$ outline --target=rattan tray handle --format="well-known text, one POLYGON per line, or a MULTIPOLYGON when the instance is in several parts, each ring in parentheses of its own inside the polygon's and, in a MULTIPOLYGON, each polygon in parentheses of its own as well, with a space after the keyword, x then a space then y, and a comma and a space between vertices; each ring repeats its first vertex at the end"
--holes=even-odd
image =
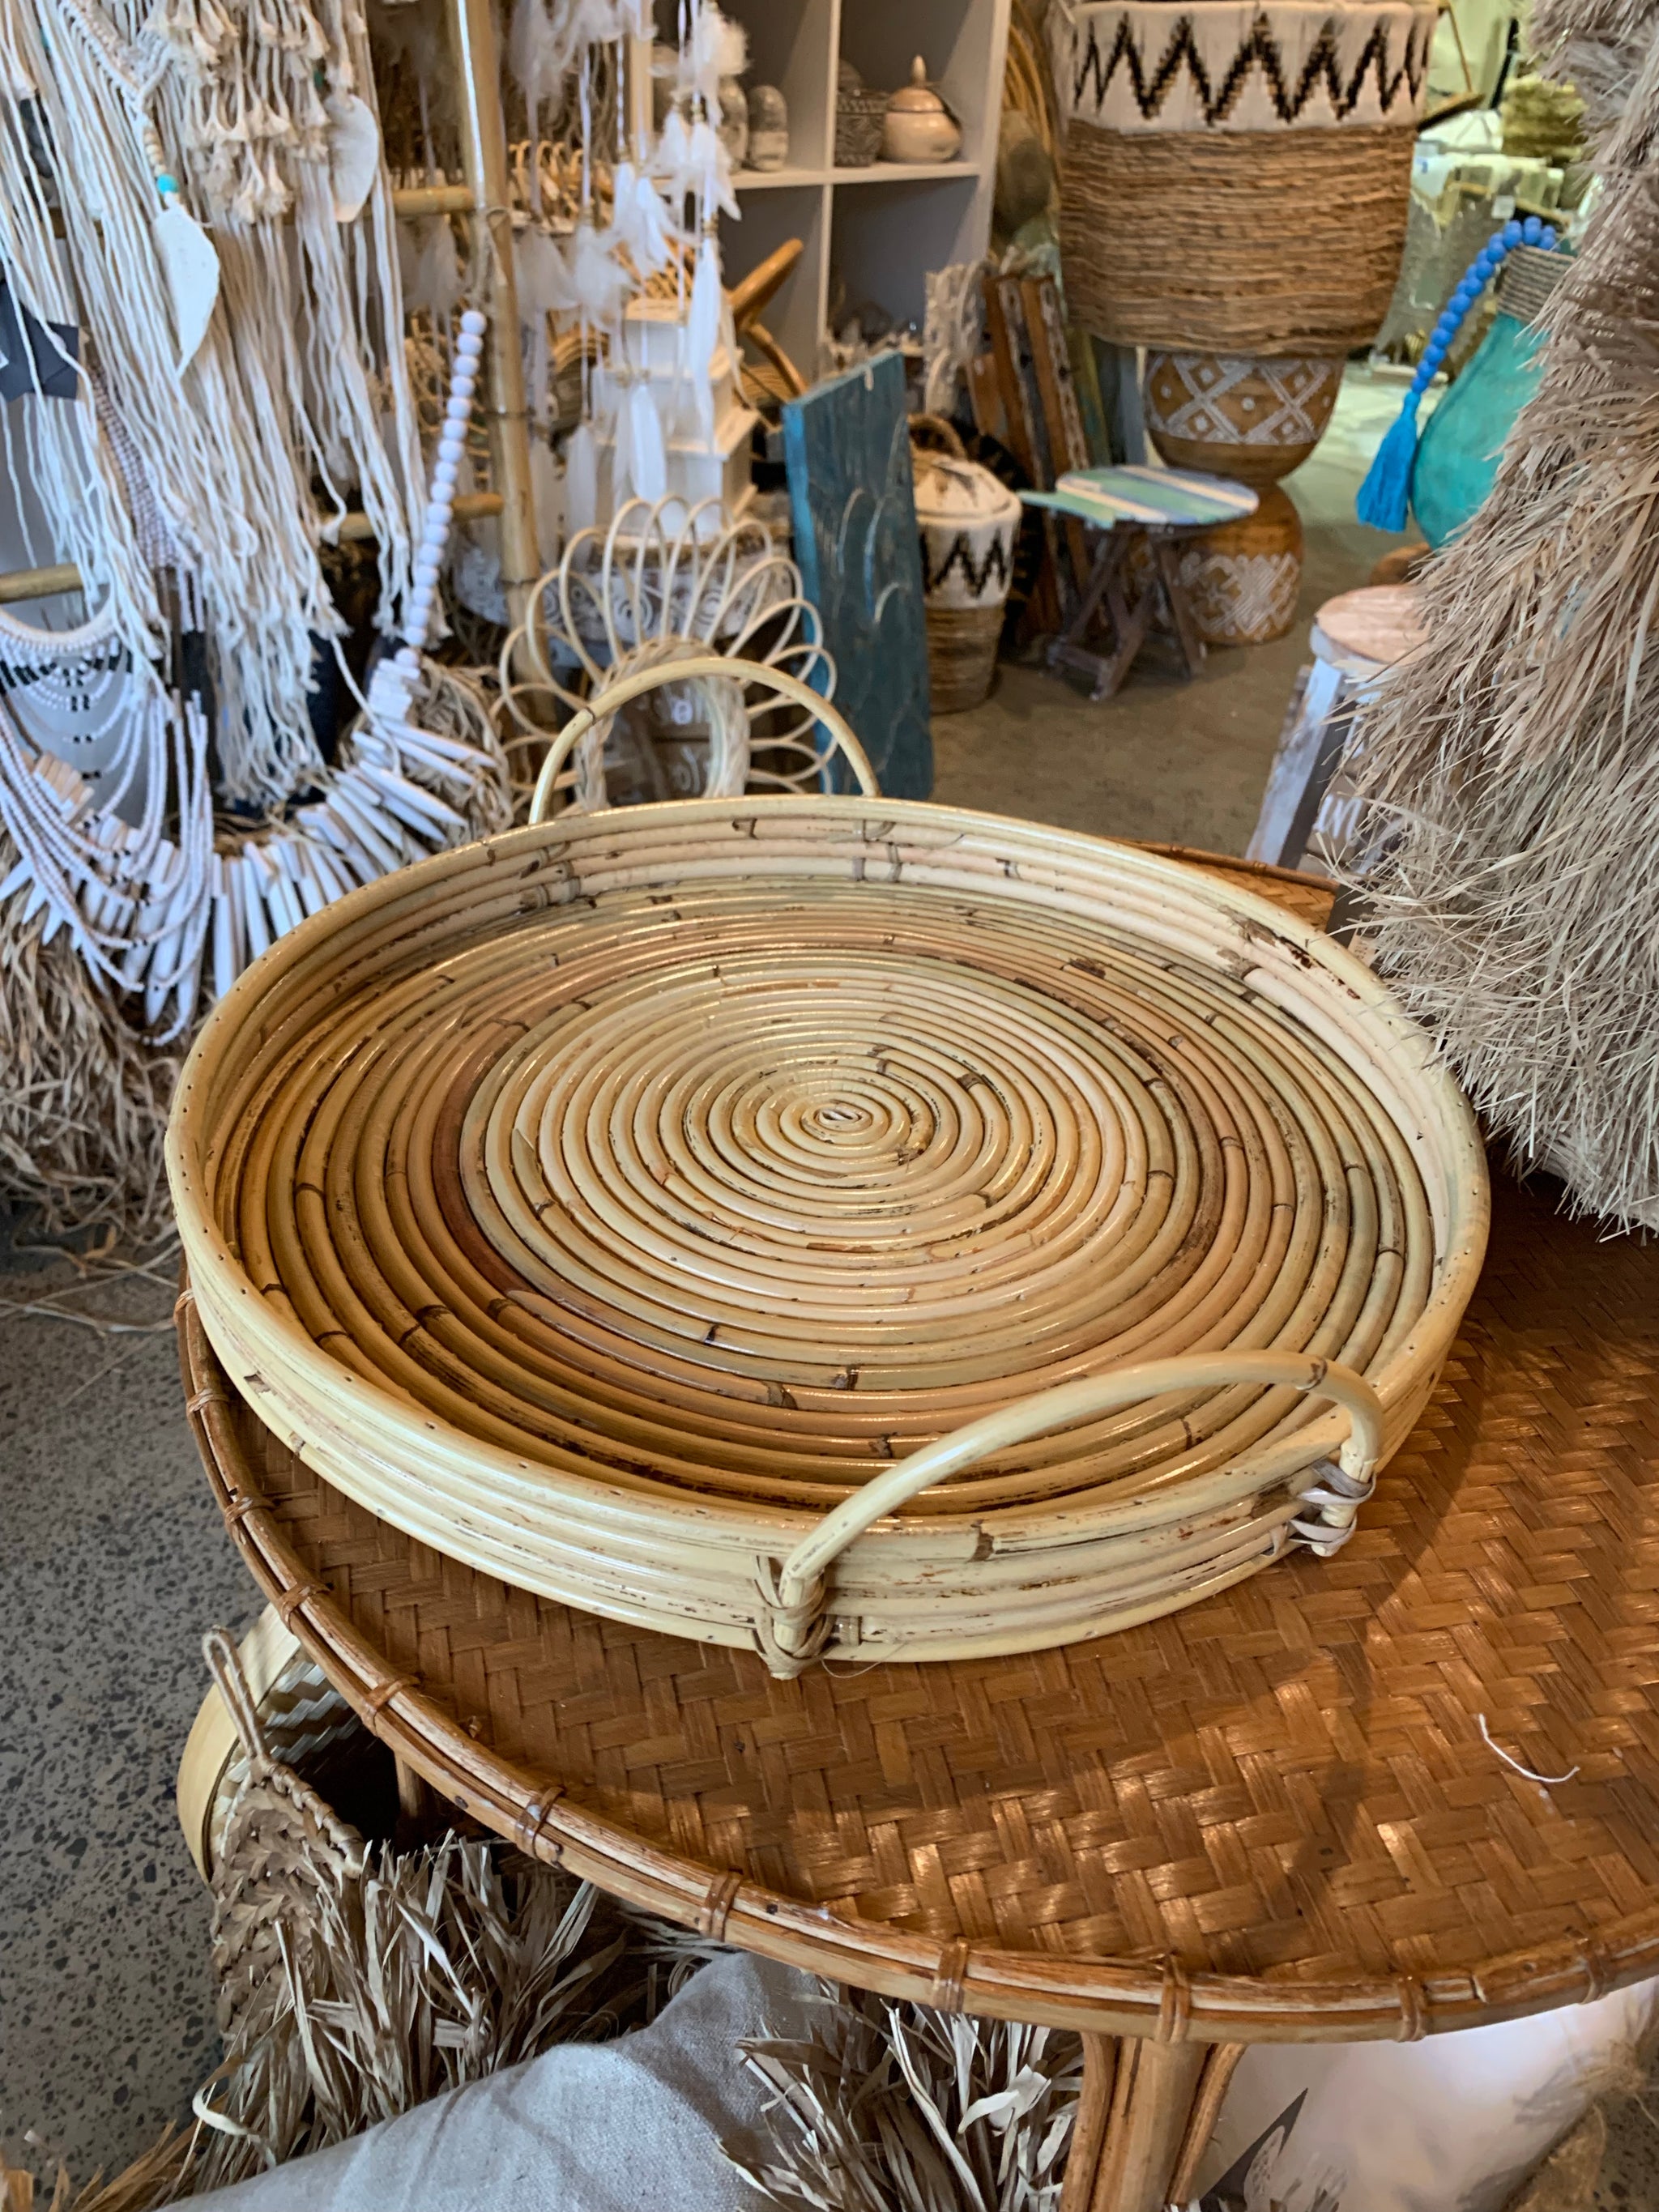
POLYGON ((1376 1392, 1361 1375, 1342 1364, 1305 1355, 1269 1352, 1227 1351, 1144 1362, 1030 1395, 951 1433, 910 1455, 838 1505, 787 1555, 777 1572, 762 1645, 775 1672, 794 1672, 811 1662, 828 1635, 826 1571, 851 1541, 932 1485, 994 1454, 1073 1422, 1085 1420, 1164 1393, 1251 1383, 1291 1389, 1331 1399, 1349 1413, 1352 1428, 1334 1468, 1322 1462, 1316 1471, 1325 1479, 1301 1494, 1315 1517, 1291 1522, 1293 1530, 1316 1552, 1336 1550, 1352 1528, 1358 1507, 1370 1495, 1383 1445, 1383 1409, 1376 1392))
POLYGON ((639 696, 665 684, 720 678, 763 686, 809 710, 844 756, 863 795, 879 798, 879 786, 864 748, 847 721, 823 696, 787 671, 753 661, 714 653, 689 659, 664 662, 623 678, 580 708, 554 737, 538 777, 528 817, 532 824, 548 819, 551 808, 555 782, 578 744, 599 723, 639 696))

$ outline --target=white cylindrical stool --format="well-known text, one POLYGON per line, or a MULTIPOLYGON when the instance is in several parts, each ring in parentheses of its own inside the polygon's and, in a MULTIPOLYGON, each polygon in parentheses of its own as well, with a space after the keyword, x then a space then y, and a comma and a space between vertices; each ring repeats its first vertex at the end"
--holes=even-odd
POLYGON ((1423 644, 1419 593, 1416 584, 1368 586, 1334 597, 1321 606, 1310 632, 1311 660, 1298 674, 1246 858, 1297 868, 1309 854, 1317 866, 1355 865, 1350 847, 1358 805, 1349 787, 1353 760, 1363 740, 1364 710, 1383 672, 1423 644))

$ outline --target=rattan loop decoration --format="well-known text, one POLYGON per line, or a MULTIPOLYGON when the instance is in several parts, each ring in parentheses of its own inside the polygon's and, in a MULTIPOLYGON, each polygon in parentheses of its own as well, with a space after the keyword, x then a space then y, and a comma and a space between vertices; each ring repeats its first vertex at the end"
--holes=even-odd
POLYGON ((1485 1164, 1465 1103, 1383 988, 1331 941, 1230 885, 1149 854, 946 807, 813 794, 726 798, 560 816, 391 876, 289 933, 210 1016, 179 1085, 168 1160, 199 1317, 233 1383, 327 1480, 427 1545, 506 1581, 624 1621, 758 1650, 773 1669, 1032 1650, 1147 1620, 1255 1574, 1293 1544, 1334 1549, 1427 1397, 1475 1278, 1486 1233, 1485 1164))
POLYGON ((557 779, 588 732, 636 698, 669 681, 732 686, 757 685, 809 710, 847 760, 861 792, 873 798, 880 789, 866 752, 848 722, 825 697, 791 672, 763 663, 714 653, 677 658, 671 665, 658 665, 637 669, 607 687, 601 696, 579 708, 554 737, 538 775, 529 812, 530 823, 541 823, 551 816, 557 779))

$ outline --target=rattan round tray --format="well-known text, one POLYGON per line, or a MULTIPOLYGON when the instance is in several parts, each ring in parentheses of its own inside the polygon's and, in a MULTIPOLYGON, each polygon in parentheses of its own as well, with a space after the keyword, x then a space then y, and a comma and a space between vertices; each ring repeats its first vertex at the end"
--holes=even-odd
POLYGON ((1243 1580, 1296 1543, 1333 1553, 1431 1389, 1478 1273, 1488 1224, 1485 1166, 1467 1105, 1384 989, 1332 941, 1229 884, 1133 848, 933 805, 819 797, 702 801, 564 817, 442 856, 361 890, 284 937, 214 1011, 185 1071, 169 1139, 169 1170, 201 1322, 239 1391, 330 1482, 433 1548, 520 1586, 636 1625, 758 1650, 781 1674, 825 1656, 940 1658, 1050 1646, 1154 1617, 1243 1580))

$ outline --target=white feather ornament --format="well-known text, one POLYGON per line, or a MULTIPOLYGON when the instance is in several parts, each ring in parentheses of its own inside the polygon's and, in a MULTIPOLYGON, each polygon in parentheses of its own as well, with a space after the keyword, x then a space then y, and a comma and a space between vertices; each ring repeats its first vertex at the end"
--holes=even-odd
POLYGON ((670 204, 678 207, 687 192, 696 188, 691 168, 690 138, 681 107, 677 104, 672 106, 659 134, 653 161, 653 173, 667 181, 670 204))
POLYGON ((380 169, 380 135, 375 115, 364 101, 353 94, 335 94, 327 102, 330 125, 328 155, 334 217, 337 224, 356 222, 368 198, 380 169))
POLYGON ((629 418, 629 471, 634 494, 653 506, 664 498, 667 490, 666 460, 661 423, 653 397, 649 380, 642 377, 632 386, 628 396, 627 410, 629 418))
POLYGON ((690 188, 697 191, 705 217, 715 204, 734 220, 740 219, 740 210, 732 187, 730 159, 711 123, 704 117, 696 121, 690 131, 688 156, 691 181, 690 188))
POLYGON ((596 526, 598 512, 598 446, 592 423, 585 420, 578 424, 566 442, 564 499, 567 537, 596 526))
POLYGON ((613 181, 613 233, 618 244, 625 248, 641 277, 665 266, 670 252, 664 205, 648 177, 636 173, 631 162, 623 161, 615 169, 613 181))
POLYGON ((531 325, 550 313, 576 309, 580 304, 563 251, 554 236, 532 226, 518 234, 514 242, 514 257, 521 319, 531 325))
POLYGON ((600 234, 590 218, 585 218, 577 227, 571 266, 571 285, 575 309, 588 321, 604 329, 611 325, 621 312, 629 291, 627 277, 611 254, 610 234, 600 234))
POLYGON ((416 260, 414 283, 404 306, 426 307, 436 319, 444 320, 451 316, 462 298, 464 282, 453 228, 449 217, 441 216, 431 219, 416 260))
POLYGON ((175 198, 162 209, 153 227, 153 236, 167 282, 178 349, 176 368, 181 375, 198 351, 208 330, 219 291, 221 275, 219 258, 208 234, 175 198))
POLYGON ((724 301, 717 243, 711 229, 706 231, 701 241, 686 326, 685 355, 697 410, 701 434, 707 440, 713 433, 712 369, 720 340, 724 301))

